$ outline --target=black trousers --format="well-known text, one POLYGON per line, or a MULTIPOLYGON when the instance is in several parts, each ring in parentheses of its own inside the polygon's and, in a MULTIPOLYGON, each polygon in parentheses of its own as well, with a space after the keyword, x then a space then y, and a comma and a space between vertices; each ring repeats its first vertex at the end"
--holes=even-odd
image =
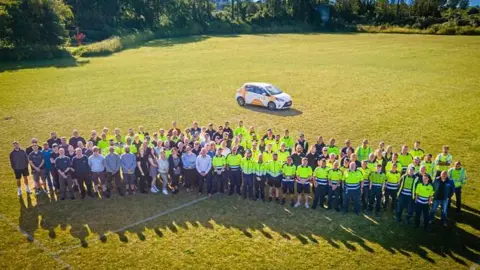
POLYGON ((427 228, 429 221, 429 204, 423 204, 416 202, 415 205, 415 226, 417 226, 418 227, 420 223, 420 218, 423 214, 424 228, 427 228))
POLYGON ((262 199, 264 202, 265 198, 265 188, 266 176, 258 176, 254 175, 254 182, 255 198, 258 199, 262 199))
POLYGON ((226 171, 225 171, 220 174, 213 172, 212 183, 211 191, 208 191, 208 183, 207 186, 207 192, 210 193, 218 193, 216 192, 224 193, 224 188, 226 185, 227 180, 227 176, 226 171))
POLYGON ((92 186, 91 179, 88 174, 79 174, 77 173, 76 175, 78 182, 81 195, 82 198, 86 197, 85 196, 85 187, 86 185, 86 189, 89 196, 93 196, 92 191, 92 186))
POLYGON ((327 194, 327 185, 318 185, 315 189, 315 194, 312 207, 314 210, 318 205, 322 208, 324 207, 325 197, 327 194))
MULTIPOLYGON (((459 213, 461 212, 462 202, 461 203, 462 188, 460 187, 456 187, 454 191, 455 193, 456 208, 456 212, 459 213)), ((449 201, 449 206, 448 206, 450 209, 451 202, 451 198, 449 201)))
POLYGON ((385 200, 384 209, 387 209, 388 206, 390 201, 390 197, 392 200, 392 206, 391 211, 393 212, 396 208, 396 202, 398 190, 396 189, 387 189, 386 187, 385 192, 385 200))
POLYGON ((380 187, 372 186, 372 188, 369 193, 369 201, 368 210, 371 211, 373 210, 373 206, 375 203, 375 212, 378 213, 380 212, 382 196, 382 187, 380 187))
POLYGON ((124 185, 122 183, 122 179, 120 175, 120 171, 118 171, 115 173, 107 172, 106 175, 106 182, 107 190, 110 191, 113 189, 112 182, 115 182, 115 186, 117 191, 120 195, 123 195, 123 189, 124 185))
POLYGON ((141 173, 138 177, 139 179, 139 189, 141 193, 143 193, 147 192, 148 188, 149 181, 151 180, 150 176, 148 175, 143 175, 142 177, 141 173))

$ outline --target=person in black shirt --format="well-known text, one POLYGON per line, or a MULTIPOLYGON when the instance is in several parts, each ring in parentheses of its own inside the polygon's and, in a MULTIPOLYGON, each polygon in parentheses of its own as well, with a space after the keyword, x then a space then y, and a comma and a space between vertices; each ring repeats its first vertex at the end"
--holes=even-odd
POLYGON ((97 146, 98 144, 99 141, 100 143, 101 139, 101 138, 97 136, 97 132, 94 130, 92 130, 91 134, 91 138, 88 140, 92 142, 94 146, 97 146))
MULTIPOLYGON (((317 139, 317 141, 315 145, 316 152, 318 156, 322 154, 323 149, 326 145, 325 144, 322 136, 318 136, 317 139)), ((325 158, 325 159, 329 159, 327 158, 329 157, 325 158)))
POLYGON ((296 167, 300 166, 302 162, 302 158, 306 157, 305 156, 305 155, 301 146, 299 145, 297 145, 296 148, 296 152, 291 155, 293 162, 293 163, 296 167))
POLYGON ((76 147, 78 146, 78 142, 80 141, 84 144, 82 145, 86 145, 86 142, 84 138, 80 136, 77 130, 73 130, 73 135, 69 140, 69 145, 73 145, 71 146, 76 147))
POLYGON ((191 128, 190 127, 190 132, 191 136, 194 136, 196 132, 200 133, 201 132, 201 128, 198 125, 197 121, 194 121, 191 128))
POLYGON ((51 138, 47 140, 47 141, 49 148, 52 148, 54 143, 55 144, 60 145, 61 141, 60 138, 57 137, 57 133, 54 131, 50 132, 51 138))
MULTIPOLYGON (((59 179, 59 175, 55 165, 55 161, 58 156, 59 158, 59 148, 57 144, 55 142, 52 146, 52 152, 50 158, 50 159, 52 166, 51 174, 53 179, 53 184, 56 190, 59 190, 60 188, 59 179)), ((62 152, 65 153, 65 151, 62 152)))
POLYGON ((224 125, 223 133, 224 131, 224 133, 228 133, 228 137, 230 141, 233 139, 234 132, 233 131, 229 126, 229 122, 227 120, 224 125))
POLYGON ((316 148, 314 144, 313 146, 311 146, 309 151, 306 155, 306 157, 308 161, 308 166, 310 166, 314 171, 318 164, 318 156, 316 152, 316 148))
POLYGON ((447 212, 449 204, 449 198, 454 194, 455 186, 454 182, 450 179, 448 177, 447 171, 442 171, 439 177, 437 177, 433 183, 434 191, 433 201, 433 205, 430 211, 430 220, 433 220, 437 209, 440 205, 442 210, 441 215, 441 221, 444 226, 446 226, 447 218, 447 212))
POLYGON ((58 148, 58 156, 55 157, 55 171, 57 172, 59 184, 59 193, 61 200, 64 200, 66 196, 66 189, 68 189, 72 200, 75 199, 73 189, 73 184, 71 176, 71 159, 65 156, 65 150, 62 148, 58 148))
POLYGON ((211 123, 209 123, 208 128, 206 131, 206 135, 207 133, 213 141, 213 136, 216 132, 215 128, 214 130, 213 128, 213 124, 211 123))
POLYGON ((31 145, 25 149, 25 151, 27 155, 28 156, 32 151, 33 153, 33 146, 37 146, 38 148, 38 140, 36 138, 32 138, 31 141, 31 145))
POLYGON ((349 156, 356 151, 353 149, 355 148, 351 147, 351 142, 348 138, 345 142, 345 146, 341 149, 341 153, 340 154, 342 158, 346 155, 347 157, 351 157, 349 156))
POLYGON ((218 144, 221 142, 219 141, 223 139, 223 128, 224 127, 220 126, 218 127, 218 131, 214 133, 212 137, 211 137, 213 141, 217 144, 218 144))
POLYGON ((137 163, 136 174, 138 179, 139 177, 139 185, 140 193, 146 194, 147 193, 149 178, 149 154, 146 152, 144 147, 140 147, 139 149, 138 147, 137 158, 137 163))
POLYGON ((321 150, 322 151, 318 152, 318 160, 324 159, 327 160, 329 159, 328 149, 325 145, 321 150))
POLYGON ((72 159, 71 164, 71 168, 73 172, 74 172, 78 182, 81 194, 81 198, 84 199, 85 197, 85 185, 87 188, 87 192, 88 196, 93 197, 91 180, 89 176, 90 172, 90 168, 88 162, 88 158, 82 154, 82 149, 78 148, 75 151, 76 155, 72 159))
MULTIPOLYGON (((309 150, 309 145, 307 141, 306 141, 303 133, 301 134, 300 134, 299 138, 295 144, 295 146, 296 148, 298 144, 299 145, 303 148, 302 149, 303 154, 307 154, 307 153, 309 150)), ((298 166, 297 164, 296 166, 298 166)))

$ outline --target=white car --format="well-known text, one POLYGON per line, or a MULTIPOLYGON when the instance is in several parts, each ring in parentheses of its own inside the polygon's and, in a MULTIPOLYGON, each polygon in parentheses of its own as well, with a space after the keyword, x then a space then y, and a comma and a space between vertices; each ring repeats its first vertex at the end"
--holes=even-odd
POLYGON ((292 105, 292 100, 290 96, 282 91, 274 85, 266 83, 258 83, 253 82, 249 83, 245 83, 239 90, 238 88, 235 98, 238 104, 241 106, 248 104, 259 106, 266 107, 270 110, 281 109, 289 109, 292 105))

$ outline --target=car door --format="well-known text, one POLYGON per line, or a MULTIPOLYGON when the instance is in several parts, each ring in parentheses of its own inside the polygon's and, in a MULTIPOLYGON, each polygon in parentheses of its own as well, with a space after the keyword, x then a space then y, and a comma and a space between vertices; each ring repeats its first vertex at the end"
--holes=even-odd
POLYGON ((253 91, 254 95, 252 95, 252 99, 251 103, 252 105, 261 106, 265 106, 265 102, 264 101, 265 97, 264 95, 264 91, 261 87, 257 86, 253 86, 253 91))
POLYGON ((247 85, 246 88, 247 91, 245 99, 247 104, 258 105, 259 101, 259 94, 258 87, 257 87, 253 85, 247 85))

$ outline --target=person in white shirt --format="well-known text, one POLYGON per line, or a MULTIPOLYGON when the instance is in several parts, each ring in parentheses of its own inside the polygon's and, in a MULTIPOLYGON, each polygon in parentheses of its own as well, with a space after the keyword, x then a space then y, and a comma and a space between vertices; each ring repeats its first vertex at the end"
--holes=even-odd
MULTIPOLYGON (((168 179, 169 165, 168 159, 166 157, 165 152, 161 149, 159 157, 157 161, 158 165, 158 172, 160 176, 163 186, 163 191, 162 189, 163 194, 168 195, 167 187, 168 183, 168 179)), ((173 194, 177 194, 178 190, 176 186, 172 191, 173 194)))
POLYGON ((211 157, 207 154, 207 149, 203 148, 200 153, 200 154, 196 159, 196 169, 198 173, 199 181, 199 194, 201 195, 203 191, 203 188, 204 182, 208 181, 212 176, 211 171, 212 165, 212 161, 211 157))

